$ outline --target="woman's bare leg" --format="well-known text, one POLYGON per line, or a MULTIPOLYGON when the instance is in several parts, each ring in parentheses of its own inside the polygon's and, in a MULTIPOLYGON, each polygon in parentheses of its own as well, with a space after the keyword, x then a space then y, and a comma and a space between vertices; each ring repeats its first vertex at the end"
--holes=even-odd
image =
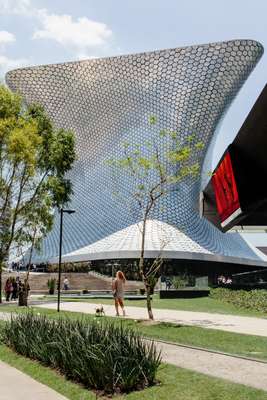
POLYGON ((123 314, 124 317, 126 315, 124 307, 123 299, 117 299, 119 300, 119 304, 122 310, 123 314))
POLYGON ((115 299, 115 304, 116 316, 119 316, 119 303, 117 299, 115 299))

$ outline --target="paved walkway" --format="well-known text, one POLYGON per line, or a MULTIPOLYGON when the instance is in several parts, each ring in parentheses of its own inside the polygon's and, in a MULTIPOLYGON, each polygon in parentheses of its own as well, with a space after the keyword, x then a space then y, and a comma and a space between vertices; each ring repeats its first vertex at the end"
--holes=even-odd
POLYGON ((188 348, 180 346, 156 342, 158 347, 162 352, 162 360, 167 363, 215 377, 224 379, 236 383, 267 391, 267 363, 262 363, 216 353, 188 348))
POLYGON ((1 361, 0 362, 0 400, 64 400, 68 399, 55 391, 44 385, 36 381, 27 375, 16 369, 1 361))
MULTIPOLYGON (((184 311, 161 309, 153 309, 155 321, 168 322, 176 324, 191 325, 199 326, 203 328, 215 329, 237 333, 262 336, 267 337, 267 319, 250 317, 237 316, 211 313, 184 311)), ((94 314, 97 304, 95 304, 84 302, 63 302, 61 305, 61 310, 94 314)), ((147 312, 145 308, 139 307, 133 307, 131 306, 126 308, 127 318, 136 319, 147 319, 147 312)), ((108 316, 115 316, 115 311, 114 306, 108 305, 104 305, 105 314, 108 316)), ((52 304, 44 304, 39 306, 42 307, 52 309, 56 309, 56 303, 52 304)))

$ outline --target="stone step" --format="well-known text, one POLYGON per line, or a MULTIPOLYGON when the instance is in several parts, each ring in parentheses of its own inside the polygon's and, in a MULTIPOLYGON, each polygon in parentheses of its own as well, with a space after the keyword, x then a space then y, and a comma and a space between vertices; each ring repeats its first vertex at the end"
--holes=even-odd
MULTIPOLYGON (((67 277, 69 281, 71 290, 111 290, 111 282, 105 279, 102 279, 101 276, 97 277, 91 275, 87 273, 63 273, 62 276, 62 287, 64 278, 67 277)), ((32 272, 30 275, 29 282, 31 290, 36 291, 48 291, 47 283, 48 279, 55 278, 57 281, 58 275, 57 273, 39 273, 32 272)), ((25 276, 25 272, 18 273, 16 272, 12 273, 8 273, 4 272, 2 276, 2 286, 3 288, 8 277, 13 276, 13 277, 20 276, 20 280, 24 280, 25 276)), ((126 282, 125 290, 136 290, 142 286, 142 282, 129 281, 131 282, 126 282)))

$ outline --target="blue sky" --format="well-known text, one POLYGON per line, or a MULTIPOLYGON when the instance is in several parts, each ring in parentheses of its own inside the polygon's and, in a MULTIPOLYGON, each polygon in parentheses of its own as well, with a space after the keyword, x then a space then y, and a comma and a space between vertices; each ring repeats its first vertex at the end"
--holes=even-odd
MULTIPOLYGON (((203 0, 67 0, 0 0, 0 76, 2 80, 7 69, 28 65, 59 62, 94 57, 100 57, 196 44, 240 38, 249 38, 260 41, 267 49, 267 31, 266 26, 267 0, 225 0, 221 1, 203 0)), ((266 82, 267 70, 267 54, 264 55, 241 91, 222 123, 220 138, 216 145, 214 157, 214 166, 225 148, 233 139, 249 111, 266 82)), ((253 234, 252 242, 262 245, 267 244, 266 236, 253 234)))

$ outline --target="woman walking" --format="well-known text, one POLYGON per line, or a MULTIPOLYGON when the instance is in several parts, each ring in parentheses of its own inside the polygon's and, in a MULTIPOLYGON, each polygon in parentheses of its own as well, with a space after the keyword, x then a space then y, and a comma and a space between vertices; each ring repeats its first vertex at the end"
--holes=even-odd
POLYGON ((124 316, 126 315, 124 307, 124 291, 126 280, 124 275, 122 271, 117 271, 116 275, 116 279, 112 282, 112 290, 115 302, 116 316, 119 316, 119 305, 121 308, 124 316))

